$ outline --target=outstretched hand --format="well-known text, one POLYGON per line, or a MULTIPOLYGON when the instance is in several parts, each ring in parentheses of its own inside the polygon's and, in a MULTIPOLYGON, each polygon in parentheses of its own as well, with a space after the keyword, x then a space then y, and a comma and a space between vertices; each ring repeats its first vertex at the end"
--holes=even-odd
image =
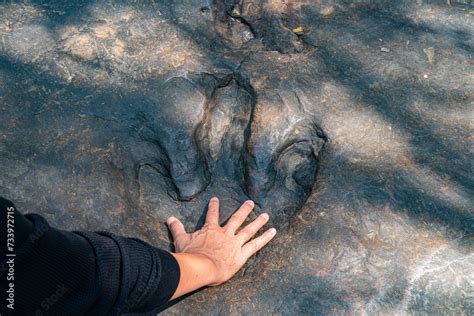
POLYGON ((215 196, 209 203, 205 225, 199 230, 193 233, 186 233, 184 226, 176 217, 171 217, 166 221, 172 234, 176 253, 171 253, 177 260, 180 266, 181 274, 179 285, 172 299, 206 285, 214 286, 224 283, 237 273, 249 258, 268 243, 276 235, 276 230, 272 228, 268 229, 260 236, 252 240, 255 235, 269 220, 268 214, 264 213, 260 215, 253 221, 238 231, 253 209, 254 205, 253 201, 247 201, 235 212, 224 226, 219 226, 219 201, 215 196))

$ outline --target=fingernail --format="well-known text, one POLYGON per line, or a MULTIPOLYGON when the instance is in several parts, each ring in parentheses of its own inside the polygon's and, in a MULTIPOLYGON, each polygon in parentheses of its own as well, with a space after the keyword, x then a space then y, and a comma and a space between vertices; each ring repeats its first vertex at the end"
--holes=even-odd
POLYGON ((209 200, 212 201, 218 201, 220 200, 216 197, 213 197, 209 200))
POLYGON ((244 203, 246 203, 252 207, 254 207, 255 204, 254 203, 252 200, 248 200, 244 203))
POLYGON ((269 233, 271 236, 275 236, 276 234, 276 229, 275 228, 271 228, 269 231, 269 233))
POLYGON ((269 217, 268 213, 262 213, 260 216, 266 220, 270 219, 269 218, 269 217))
POLYGON ((166 222, 169 226, 170 225, 178 219, 173 216, 171 217, 169 217, 166 222))

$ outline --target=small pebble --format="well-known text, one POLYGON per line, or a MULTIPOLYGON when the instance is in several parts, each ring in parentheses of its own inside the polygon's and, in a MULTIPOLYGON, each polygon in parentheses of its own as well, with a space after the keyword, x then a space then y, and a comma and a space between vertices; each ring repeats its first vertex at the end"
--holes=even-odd
POLYGON ((246 42, 254 38, 254 37, 253 33, 247 30, 243 32, 242 35, 243 40, 246 42))
POLYGON ((386 53, 390 52, 390 49, 386 48, 387 47, 382 47, 381 50, 382 52, 386 52, 386 53))
POLYGON ((232 16, 236 17, 240 17, 241 15, 240 9, 239 5, 235 5, 231 13, 232 16))

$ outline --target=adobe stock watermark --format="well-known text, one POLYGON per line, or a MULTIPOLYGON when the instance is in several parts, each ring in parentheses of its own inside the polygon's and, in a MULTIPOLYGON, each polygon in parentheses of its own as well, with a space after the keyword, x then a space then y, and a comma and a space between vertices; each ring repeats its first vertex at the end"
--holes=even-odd
MULTIPOLYGON (((36 240, 41 238, 49 229, 49 226, 45 223, 41 223, 41 224, 37 230, 36 228, 34 232, 30 234, 29 238, 31 242, 35 242, 36 240)), ((11 267, 13 261, 13 265, 14 264, 14 260, 9 260, 5 260, 1 266, 0 264, 0 277, 2 277, 6 274, 10 272, 15 272, 10 270, 14 269, 14 265, 13 267, 11 267)), ((14 245, 14 240, 8 240, 8 234, 7 237, 7 244, 11 245, 7 245, 7 249, 12 246, 13 243, 14 245)), ((14 227, 9 227, 11 228, 10 232, 11 236, 10 237, 14 238, 14 227)), ((8 230, 8 226, 14 224, 14 220, 13 218, 13 222, 8 223, 8 220, 7 223, 7 234, 9 233, 8 230)), ((7 217, 9 216, 8 213, 8 209, 7 212, 7 217)), ((10 257, 14 257, 13 255, 9 255, 10 257)))
POLYGON ((118 313, 120 314, 125 313, 129 313, 131 309, 135 307, 140 301, 142 299, 142 295, 145 290, 145 288, 143 285, 139 285, 139 286, 136 290, 139 295, 134 295, 134 297, 128 298, 125 302, 123 306, 119 308, 118 313))
MULTIPOLYGON (((38 316, 54 314, 55 315, 59 313, 55 310, 56 304, 60 303, 63 298, 71 292, 73 291, 73 288, 70 288, 68 284, 60 283, 62 284, 58 284, 54 292, 47 297, 41 300, 38 306, 33 315, 38 316)), ((83 271, 86 267, 86 265, 82 265, 77 271, 77 275, 82 275, 83 271)), ((94 254, 88 254, 88 260, 93 262, 96 259, 94 254)), ((43 226, 46 227, 43 232, 47 230, 50 226, 43 226)))
MULTIPOLYGON (((6 218, 6 234, 5 238, 6 246, 5 260, 0 269, 0 277, 5 277, 7 282, 6 298, 6 307, 11 310, 15 310, 15 262, 16 258, 15 249, 15 210, 14 206, 7 206, 4 215, 6 218)), ((42 309, 43 307, 46 311, 52 303, 60 297, 64 295, 64 291, 63 288, 59 288, 52 296, 52 297, 46 300, 42 304, 42 309)), ((32 242, 42 237, 46 231, 48 231, 49 225, 43 224, 35 233, 30 235, 32 242)))
POLYGON ((6 219, 6 248, 7 250, 5 255, 6 257, 6 262, 2 269, 3 274, 6 274, 7 285, 6 296, 6 307, 9 309, 14 310, 15 306, 15 250, 14 246, 15 242, 15 226, 14 212, 15 210, 13 206, 8 206, 5 213, 6 219))
POLYGON ((70 289, 68 288, 63 284, 57 286, 56 291, 48 297, 42 300, 40 304, 40 307, 35 311, 34 315, 39 316, 43 315, 45 313, 43 312, 48 312, 56 303, 70 291, 70 289))

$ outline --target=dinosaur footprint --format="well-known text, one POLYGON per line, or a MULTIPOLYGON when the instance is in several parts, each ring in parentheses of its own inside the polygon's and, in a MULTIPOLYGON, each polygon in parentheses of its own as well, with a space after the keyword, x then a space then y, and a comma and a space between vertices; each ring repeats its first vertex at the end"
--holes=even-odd
POLYGON ((262 95, 257 102, 252 88, 245 84, 244 80, 233 75, 215 76, 202 74, 181 78, 172 78, 159 87, 162 92, 151 96, 155 111, 151 125, 158 143, 167 158, 167 163, 156 163, 151 169, 149 164, 141 171, 142 186, 151 189, 147 196, 160 196, 175 189, 178 197, 169 203, 180 203, 182 217, 192 224, 202 219, 202 212, 195 210, 204 208, 210 197, 217 194, 223 201, 222 219, 227 219, 239 205, 250 197, 258 204, 256 212, 263 211, 270 213, 275 224, 286 223, 305 202, 314 185, 320 152, 325 142, 324 134, 304 110, 296 94, 289 92, 281 92, 274 95, 262 95), (168 169, 168 177, 163 177, 163 169, 168 169))
POLYGON ((170 176, 176 188, 179 200, 190 200, 204 190, 209 182, 209 174, 206 162, 194 136, 196 130, 204 119, 207 103, 207 99, 205 93, 189 80, 182 77, 174 77, 157 87, 154 93, 149 96, 155 105, 154 116, 150 118, 152 127, 156 134, 157 142, 164 151, 168 159, 167 165, 170 176))
POLYGON ((159 160, 140 165, 139 178, 142 194, 142 199, 152 213, 157 211, 153 204, 179 203, 182 208, 180 214, 190 223, 197 223, 203 212, 197 211, 205 206, 212 195, 219 196, 223 202, 221 211, 222 219, 227 219, 241 203, 249 198, 244 189, 243 155, 250 122, 254 99, 248 88, 232 75, 213 76, 205 74, 191 74, 186 78, 172 78, 159 88, 167 90, 160 95, 157 93, 150 98, 155 102, 152 126, 158 144, 167 157, 165 167, 159 160), (176 190, 178 198, 173 201, 156 197, 165 195, 173 196, 173 186, 176 190), (184 86, 189 92, 180 94, 184 86), (174 172, 174 168, 180 168, 178 172, 174 172), (162 172, 165 168, 169 172, 162 172))
POLYGON ((287 222, 304 203, 314 185, 320 153, 324 145, 326 139, 321 129, 316 125, 311 116, 306 113, 301 105, 297 95, 291 92, 282 92, 271 96, 267 95, 260 98, 255 110, 251 130, 251 135, 247 147, 247 153, 245 157, 246 175, 246 187, 248 192, 258 205, 272 214, 275 222, 287 222))

